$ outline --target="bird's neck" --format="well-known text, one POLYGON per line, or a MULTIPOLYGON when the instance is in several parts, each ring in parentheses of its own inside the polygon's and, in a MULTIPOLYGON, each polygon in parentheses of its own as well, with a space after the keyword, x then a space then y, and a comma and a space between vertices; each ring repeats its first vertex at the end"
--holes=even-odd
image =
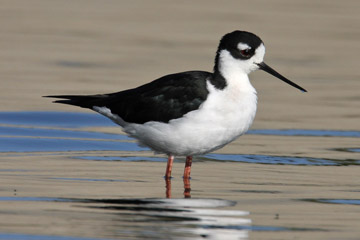
POLYGON ((222 90, 228 87, 235 87, 240 90, 246 92, 250 92, 257 93, 251 84, 247 73, 236 67, 230 66, 222 66, 220 63, 217 68, 214 68, 213 78, 210 81, 217 89, 222 90))
POLYGON ((214 87, 220 90, 221 90, 227 87, 227 83, 225 78, 224 77, 219 71, 215 70, 214 71, 213 76, 210 80, 211 84, 215 86, 214 87))
POLYGON ((221 90, 227 87, 234 88, 238 89, 244 92, 249 92, 256 93, 255 89, 254 89, 249 80, 248 76, 249 72, 247 72, 243 69, 250 69, 248 65, 249 63, 244 61, 240 61, 232 56, 228 51, 224 50, 218 50, 215 59, 213 78, 211 82, 217 89, 221 90))

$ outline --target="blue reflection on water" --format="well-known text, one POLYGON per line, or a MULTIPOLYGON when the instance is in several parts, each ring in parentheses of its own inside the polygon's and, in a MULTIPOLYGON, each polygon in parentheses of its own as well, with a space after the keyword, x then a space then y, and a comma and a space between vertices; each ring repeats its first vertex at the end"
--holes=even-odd
POLYGON ((116 134, 105 133, 85 131, 75 131, 59 129, 51 129, 28 127, 16 127, 0 126, 0 136, 22 136, 41 137, 64 138, 77 138, 100 139, 124 140, 132 140, 128 137, 126 135, 116 134))
MULTIPOLYGON (((258 155, 242 155, 238 154, 234 155, 228 154, 207 154, 207 155, 195 157, 194 161, 230 161, 252 163, 268 164, 291 165, 302 165, 325 166, 332 166, 355 165, 360 165, 360 161, 354 160, 336 160, 316 158, 296 157, 280 156, 258 155)), ((165 158, 151 157, 127 156, 78 156, 77 159, 91 160, 102 161, 145 161, 160 162, 164 162, 167 160, 165 158)), ((181 158, 175 159, 180 160, 181 158)))
POLYGON ((252 163, 271 164, 275 164, 298 165, 318 165, 324 166, 329 165, 327 166, 355 165, 360 165, 360 160, 336 160, 316 158, 300 157, 279 156, 259 155, 244 155, 236 154, 238 155, 224 154, 208 154, 203 157, 206 159, 219 160, 230 161, 243 162, 252 163))
POLYGON ((141 161, 160 162, 166 162, 167 160, 168 159, 157 157, 149 157, 141 156, 143 157, 135 156, 79 156, 73 158, 80 159, 88 160, 105 161, 141 161))
POLYGON ((310 136, 329 137, 360 137, 360 131, 350 131, 328 130, 322 130, 300 129, 255 129, 247 132, 247 134, 260 135, 271 135, 292 136, 310 136))
POLYGON ((97 140, 99 141, 87 140, 67 139, 45 138, 36 138, 28 137, 30 138, 16 137, 0 137, 0 152, 38 152, 79 151, 143 151, 148 149, 140 147, 135 143, 129 142, 109 141, 105 141, 97 140))
POLYGON ((75 128, 91 126, 95 127, 98 126, 116 126, 113 122, 105 117, 99 114, 91 113, 84 113, 62 112, 0 112, 0 124, 17 125, 43 126, 64 127, 75 128))
POLYGON ((348 151, 353 152, 360 152, 360 148, 351 148, 347 149, 348 151))
POLYGON ((314 200, 314 201, 322 203, 326 203, 339 204, 358 205, 360 205, 360 199, 317 199, 319 200, 314 200))

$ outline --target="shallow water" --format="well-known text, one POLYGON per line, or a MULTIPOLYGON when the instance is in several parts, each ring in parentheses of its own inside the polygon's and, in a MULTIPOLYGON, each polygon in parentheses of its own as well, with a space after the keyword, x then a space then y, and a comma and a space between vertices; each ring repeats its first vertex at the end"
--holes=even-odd
POLYGON ((108 119, 100 115, 89 113, 80 113, 65 112, 67 113, 61 112, 0 112, 0 124, 18 125, 31 126, 50 126, 59 128, 61 127, 78 128, 86 126, 90 126, 94 127, 99 126, 111 126, 112 122, 108 119))
POLYGON ((347 131, 325 130, 319 130, 297 129, 258 129, 256 130, 250 130, 247 134, 269 135, 290 136, 312 136, 333 137, 352 137, 359 138, 360 136, 360 131, 347 131))
MULTIPOLYGON (((138 146, 135 141, 125 135, 105 133, 78 129, 86 127, 112 127, 115 125, 110 120, 97 114, 83 113, 45 112, 4 112, 0 114, 0 140, 2 143, 0 146, 0 152, 37 152, 82 151, 148 151, 149 149, 138 146)), ((256 163, 271 164, 310 165, 358 165, 360 160, 356 159, 349 159, 343 160, 303 157, 281 156, 237 154, 238 155, 226 154, 209 154, 198 158, 198 161, 205 160, 217 160, 256 163)), ((280 130, 274 129, 258 129, 256 130, 250 130, 247 135, 299 136, 322 137, 341 137, 360 138, 360 132, 356 131, 309 130, 293 129, 280 130)), ((124 157, 100 156, 82 156, 81 159, 93 160, 132 161, 165 161, 164 158, 128 156, 124 157)), ((331 150, 337 151, 360 152, 358 148, 340 148, 331 150)))
POLYGON ((80 240, 111 239, 274 239, 350 240, 359 239, 360 233, 359 201, 360 197, 360 174, 359 107, 360 71, 358 58, 360 31, 360 1, 225 1, 190 1, 158 1, 156 5, 150 1, 54 1, 38 0, 32 4, 27 1, 1 1, 0 74, 1 78, 0 97, 0 196, 0 239, 80 240), (248 133, 224 148, 210 154, 194 158, 190 182, 182 179, 185 158, 176 158, 171 181, 163 180, 167 156, 157 155, 136 145, 134 140, 126 137, 110 120, 89 111, 85 114, 65 112, 30 112, 34 110, 86 111, 78 108, 52 103, 52 99, 40 97, 45 95, 106 93, 136 87, 166 74, 192 69, 211 70, 217 43, 222 34, 237 29, 251 31, 259 35, 267 45, 265 61, 286 77, 307 89, 309 93, 302 93, 261 71, 251 73, 250 78, 258 93, 258 110, 253 127, 248 133))
MULTIPOLYGON (((200 238, 221 239, 248 239, 250 231, 280 232, 299 231, 323 231, 320 229, 301 229, 271 226, 260 226, 252 225, 248 215, 250 212, 234 210, 221 210, 221 208, 234 206, 237 202, 219 199, 158 199, 154 198, 148 199, 144 198, 140 199, 76 199, 21 197, 2 197, 0 201, 34 202, 75 203, 74 212, 78 208, 98 209, 113 216, 116 220, 116 224, 118 225, 117 236, 123 239, 133 238, 140 239, 196 239, 200 238), (126 229, 121 226, 125 225, 126 229)), ((10 234, 3 234, 0 235, 9 239, 15 239, 26 235, 10 234)), ((51 236, 30 235, 31 238, 47 239, 51 239, 51 236)), ((54 239, 77 239, 81 240, 89 238, 64 237, 54 239)), ((114 219, 112 219, 106 223, 112 226, 114 219)))
POLYGON ((319 142, 316 152, 309 147, 309 153, 299 157, 296 152, 285 155, 276 152, 272 154, 241 154, 217 152, 197 157, 193 165, 193 178, 189 181, 183 181, 181 175, 184 159, 176 158, 174 169, 174 178, 167 182, 162 178, 166 160, 165 156, 154 156, 148 149, 138 146, 134 140, 124 135, 109 133, 114 124, 102 116, 91 114, 59 112, 1 112, 0 117, 0 152, 2 187, 0 191, 0 211, 4 217, 0 221, 0 239, 57 239, 61 240, 118 239, 248 239, 252 236, 266 238, 281 238, 291 232, 293 236, 315 236, 330 232, 340 232, 348 225, 354 224, 351 233, 357 233, 357 223, 351 221, 353 208, 359 205, 359 183, 352 177, 357 176, 355 168, 360 164, 358 156, 358 145, 330 147, 320 144, 330 139, 341 139, 358 140, 360 132, 354 131, 261 129, 251 130, 247 136, 254 138, 259 145, 256 151, 263 152, 268 140, 263 138, 271 136, 283 139, 291 137, 300 142, 306 137, 319 142), (330 153, 346 154, 346 158, 327 158, 330 153), (344 219, 349 219, 342 223, 334 221, 341 211, 344 219), (336 181, 330 175, 335 171, 339 174, 336 181), (53 236, 59 227, 63 230, 53 236), (323 224, 325 216, 329 224, 323 224), (347 207, 338 210, 338 205, 347 207), (347 198, 342 197, 345 191, 347 198), (110 130, 103 131, 104 127, 110 130))

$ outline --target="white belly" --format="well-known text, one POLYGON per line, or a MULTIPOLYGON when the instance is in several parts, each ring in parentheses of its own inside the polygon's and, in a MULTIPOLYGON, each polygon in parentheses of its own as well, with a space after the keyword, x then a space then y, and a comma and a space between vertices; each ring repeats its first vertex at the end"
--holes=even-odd
POLYGON ((210 152, 220 148, 227 144, 246 132, 252 124, 256 112, 257 98, 255 89, 252 86, 245 91, 236 87, 227 87, 223 90, 217 90, 210 84, 208 84, 209 95, 205 102, 201 105, 199 109, 189 112, 181 118, 172 120, 168 123, 154 122, 149 122, 142 124, 125 123, 121 119, 117 122, 123 127, 125 132, 138 140, 141 145, 145 145, 156 152, 165 153, 171 155, 197 155, 210 152))

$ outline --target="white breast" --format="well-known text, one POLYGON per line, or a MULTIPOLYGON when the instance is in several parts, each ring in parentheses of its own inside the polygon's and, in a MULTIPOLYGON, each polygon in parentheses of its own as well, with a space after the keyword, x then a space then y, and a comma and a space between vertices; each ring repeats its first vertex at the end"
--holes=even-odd
POLYGON ((247 131, 252 123, 255 116, 257 101, 256 91, 251 85, 246 74, 239 76, 242 80, 229 82, 226 88, 222 90, 217 89, 208 82, 207 86, 209 93, 208 97, 198 110, 191 111, 181 118, 172 120, 168 123, 150 122, 143 124, 124 123, 120 118, 118 123, 123 126, 125 132, 138 140, 141 145, 145 145, 158 152, 175 155, 197 155, 206 153, 220 148, 232 141, 247 131))

